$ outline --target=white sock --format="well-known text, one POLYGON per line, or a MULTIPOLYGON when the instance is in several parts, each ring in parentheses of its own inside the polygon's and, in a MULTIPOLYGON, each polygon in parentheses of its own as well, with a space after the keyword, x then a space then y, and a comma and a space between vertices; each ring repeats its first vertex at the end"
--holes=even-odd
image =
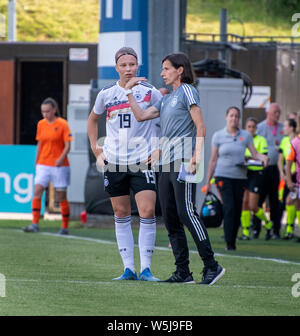
POLYGON ((152 256, 154 251, 156 235, 156 218, 154 217, 152 218, 140 218, 139 240, 138 240, 140 256, 141 269, 141 273, 146 267, 150 269, 152 256))
POLYGON ((131 216, 120 218, 116 216, 114 216, 115 220, 115 229, 117 242, 120 254, 123 262, 124 268, 128 268, 132 270, 133 272, 135 271, 134 262, 134 240, 131 227, 131 216))

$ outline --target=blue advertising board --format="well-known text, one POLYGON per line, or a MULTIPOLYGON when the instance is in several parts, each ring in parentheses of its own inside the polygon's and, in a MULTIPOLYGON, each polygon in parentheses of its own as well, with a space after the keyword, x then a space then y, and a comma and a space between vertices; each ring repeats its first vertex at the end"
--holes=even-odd
MULTIPOLYGON (((37 146, 32 145, 0 145, 0 212, 11 213, 31 213, 31 203, 34 193, 34 183, 35 165, 34 167, 37 146)), ((41 214, 44 210, 44 203, 42 200, 42 205, 41 214)))

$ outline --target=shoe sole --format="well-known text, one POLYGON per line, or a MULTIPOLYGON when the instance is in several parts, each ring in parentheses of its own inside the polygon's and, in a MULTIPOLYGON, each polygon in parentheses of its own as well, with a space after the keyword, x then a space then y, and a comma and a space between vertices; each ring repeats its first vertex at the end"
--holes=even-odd
POLYGON ((153 277, 155 276, 149 277, 148 278, 143 275, 140 274, 137 279, 138 281, 142 281, 155 282, 160 282, 161 280, 157 278, 153 277))
POLYGON ((155 282, 159 282, 162 280, 158 279, 151 279, 139 278, 136 280, 141 281, 155 282))
POLYGON ((139 279, 133 278, 123 279, 117 278, 113 278, 112 281, 133 281, 131 280, 135 281, 139 279))
POLYGON ((163 280, 159 281, 162 282, 172 284, 194 284, 197 283, 193 280, 191 281, 181 282, 171 282, 170 280, 170 282, 163 280))
POLYGON ((226 269, 224 267, 222 270, 218 275, 209 285, 210 286, 214 285, 216 282, 217 281, 225 274, 226 269))
POLYGON ((28 233, 39 233, 39 231, 27 230, 28 229, 23 229, 22 228, 23 232, 28 233))

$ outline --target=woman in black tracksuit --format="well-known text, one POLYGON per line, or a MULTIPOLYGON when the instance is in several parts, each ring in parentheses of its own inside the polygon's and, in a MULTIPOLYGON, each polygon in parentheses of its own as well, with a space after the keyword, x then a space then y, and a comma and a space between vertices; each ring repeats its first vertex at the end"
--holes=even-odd
MULTIPOLYGON (((185 54, 179 53, 166 56, 162 62, 162 70, 161 74, 167 86, 172 86, 174 91, 164 96, 159 102, 144 111, 139 107, 133 95, 128 92, 129 102, 137 120, 141 121, 160 117, 162 140, 162 171, 159 178, 159 195, 163 217, 165 222, 175 259, 176 270, 166 282, 173 283, 190 283, 195 282, 189 268, 189 251, 184 228, 184 224, 188 228, 195 242, 204 265, 202 280, 200 284, 212 285, 224 274, 225 269, 216 262, 207 232, 195 209, 195 183, 190 183, 185 180, 179 181, 179 168, 184 161, 188 170, 195 174, 198 170, 201 159, 205 129, 199 104, 199 95, 196 89, 191 85, 194 81, 191 63, 185 54)), ((126 88, 130 89, 146 78, 137 78, 129 81, 126 88)))

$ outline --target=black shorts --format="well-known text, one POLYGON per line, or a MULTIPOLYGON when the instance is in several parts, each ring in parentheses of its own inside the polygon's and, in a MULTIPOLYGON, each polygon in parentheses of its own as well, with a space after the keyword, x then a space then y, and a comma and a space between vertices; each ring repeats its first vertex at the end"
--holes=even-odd
POLYGON ((262 187, 263 179, 263 170, 256 171, 250 170, 248 170, 247 177, 247 182, 246 189, 250 191, 250 192, 257 193, 257 194, 260 193, 262 187))
POLYGON ((120 171, 118 168, 116 172, 106 171, 104 174, 104 185, 105 189, 111 197, 116 197, 121 196, 130 195, 130 189, 135 194, 141 191, 147 190, 151 190, 156 192, 156 175, 154 171, 148 169, 140 170, 136 172, 132 172, 129 170, 125 172, 120 171))

